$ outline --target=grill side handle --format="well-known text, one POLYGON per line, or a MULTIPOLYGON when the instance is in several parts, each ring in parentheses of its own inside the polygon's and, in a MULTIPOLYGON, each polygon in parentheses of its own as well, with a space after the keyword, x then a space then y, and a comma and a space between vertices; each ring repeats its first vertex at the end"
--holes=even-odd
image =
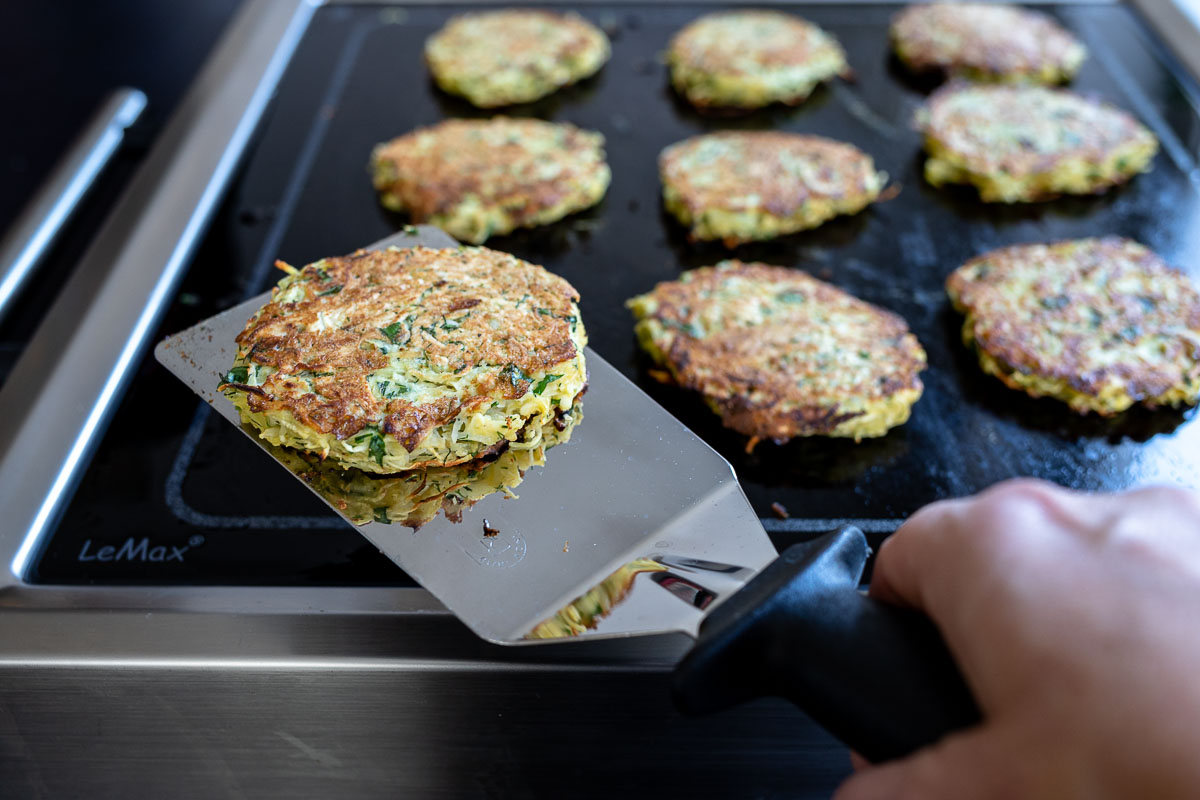
POLYGON ((764 695, 785 697, 853 749, 875 763, 897 758, 981 720, 979 709, 933 622, 922 614, 871 599, 857 589, 870 551, 862 531, 849 525, 810 542, 794 545, 705 620, 696 645, 677 667, 672 683, 676 705, 687 714, 709 713, 764 695))

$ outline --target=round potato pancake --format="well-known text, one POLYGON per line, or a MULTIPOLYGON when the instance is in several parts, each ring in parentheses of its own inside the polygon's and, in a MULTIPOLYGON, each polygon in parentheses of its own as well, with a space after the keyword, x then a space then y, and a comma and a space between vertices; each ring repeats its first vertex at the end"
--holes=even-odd
POLYGON ((603 135, 563 123, 498 117, 488 120, 451 120, 419 129, 377 146, 372 155, 373 182, 385 207, 408 213, 414 222, 434 224, 460 240, 478 244, 490 236, 508 233, 515 229, 546 224, 596 204, 603 198, 612 176, 605 160, 603 135))
POLYGON ((497 447, 528 449, 539 445, 542 428, 570 406, 587 381, 583 352, 587 337, 577 307, 578 293, 564 280, 515 256, 484 248, 435 249, 419 247, 357 253, 315 262, 285 277, 237 338, 238 354, 221 387, 243 417, 265 440, 329 457, 339 464, 381 474, 464 463, 496 451, 497 447))
POLYGON ((564 14, 541 10, 509 9, 456 16, 426 41, 425 59, 438 86, 446 92, 461 96, 476 106, 486 108, 533 101, 596 73, 610 57, 610 43, 601 30, 577 14, 564 14))
POLYGON ((933 94, 921 116, 927 153, 925 179, 936 187, 946 183, 970 183, 977 187, 982 200, 990 202, 1026 202, 1044 200, 1063 194, 1095 194, 1149 169, 1159 144, 1153 134, 1133 117, 1115 107, 1062 90, 1031 86, 981 85, 951 85, 933 94))
POLYGON ((660 283, 652 291, 627 301, 638 320, 635 329, 640 345, 667 371, 672 382, 701 393, 726 426, 751 437, 748 449, 764 438, 781 443, 796 436, 877 437, 907 420, 924 387, 917 374, 925 367, 926 354, 901 317, 865 302, 804 272, 763 264, 732 260, 686 272, 679 280, 660 283))
POLYGON ((693 137, 668 147, 660 154, 659 165, 665 208, 691 229, 690 237, 699 240, 723 240, 728 247, 747 241, 771 239, 779 235, 812 228, 837 215, 856 213, 878 198, 888 176, 875 170, 872 158, 850 144, 815 136, 773 131, 721 132, 693 137))
POLYGON ((806 99, 818 83, 849 72, 844 53, 835 38, 815 25, 793 15, 774 11, 749 10, 711 13, 692 22, 673 37, 667 55, 673 87, 697 108, 755 109, 777 102, 797 104, 806 99))
POLYGON ((1200 296, 1183 274, 1169 267, 1148 248, 1128 239, 1110 237, 1008 247, 977 256, 952 273, 945 285, 955 308, 966 315, 962 340, 976 350, 984 371, 1035 397, 1046 396, 1064 400, 1075 412, 1114 415, 1139 402, 1152 406, 1194 404, 1200 396, 1200 296))
POLYGON ((932 3, 909 6, 896 15, 890 27, 890 35, 897 57, 914 72, 938 71, 975 80, 1011 82, 1060 83, 1072 79, 1088 54, 1084 45, 1047 15, 1014 6, 964 3, 932 3))

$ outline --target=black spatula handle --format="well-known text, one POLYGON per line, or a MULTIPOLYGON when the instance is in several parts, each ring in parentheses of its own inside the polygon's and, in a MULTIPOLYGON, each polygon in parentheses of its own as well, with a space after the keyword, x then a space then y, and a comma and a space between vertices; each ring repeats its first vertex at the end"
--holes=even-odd
POLYGON ((795 545, 704 620, 697 644, 677 668, 674 678, 675 702, 684 713, 706 713, 764 695, 785 696, 849 746, 874 762, 900 757, 980 719, 979 709, 935 626, 925 615, 872 600, 857 590, 869 551, 864 535, 858 528, 846 527, 807 543, 795 545))

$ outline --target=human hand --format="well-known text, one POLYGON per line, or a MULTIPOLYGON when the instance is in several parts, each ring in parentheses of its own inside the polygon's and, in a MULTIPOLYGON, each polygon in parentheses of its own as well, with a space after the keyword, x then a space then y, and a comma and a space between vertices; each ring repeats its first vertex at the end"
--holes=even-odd
POLYGON ((842 785, 834 800, 977 798, 1190 798, 1200 794, 1200 500, 1182 490, 1155 488, 1114 495, 1075 494, 1046 483, 1024 480, 1005 483, 973 498, 935 503, 916 513, 883 545, 876 560, 870 595, 923 611, 936 622, 980 706, 985 721, 905 758, 860 770, 842 785))

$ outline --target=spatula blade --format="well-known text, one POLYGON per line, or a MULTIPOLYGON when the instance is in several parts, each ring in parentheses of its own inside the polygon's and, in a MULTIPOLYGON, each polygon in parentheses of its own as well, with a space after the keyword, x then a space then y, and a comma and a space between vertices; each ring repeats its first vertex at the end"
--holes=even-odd
MULTIPOLYGON (((457 524, 440 515, 418 529, 372 521, 354 527, 444 604, 479 636, 501 644, 525 643, 534 627, 597 585, 618 568, 637 559, 654 559, 657 571, 636 575, 626 597, 584 634, 587 638, 683 631, 694 635, 702 618, 777 555, 737 482, 729 463, 589 348, 589 389, 583 400, 583 419, 568 442, 547 451, 545 465, 528 471, 512 499, 497 492, 464 510, 457 524)), ((164 340, 155 350, 159 361, 279 461, 278 451, 241 424, 231 403, 215 389, 234 359, 236 335, 268 295, 259 296, 164 340)), ((372 244, 371 249, 419 245, 446 247, 457 244, 435 228, 425 226, 372 244)), ((344 510, 319 493, 332 510, 354 525, 344 510)))

